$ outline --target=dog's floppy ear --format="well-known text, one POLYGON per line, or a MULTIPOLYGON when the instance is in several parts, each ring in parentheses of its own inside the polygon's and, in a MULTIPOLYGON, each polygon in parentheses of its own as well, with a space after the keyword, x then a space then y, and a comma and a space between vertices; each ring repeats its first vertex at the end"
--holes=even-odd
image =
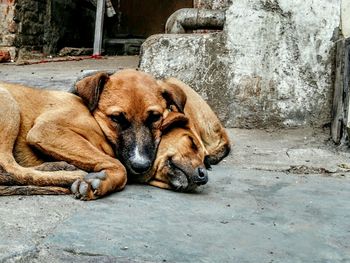
POLYGON ((167 83, 163 81, 159 81, 159 82, 162 87, 162 95, 164 99, 165 99, 167 103, 167 107, 170 108, 174 104, 179 112, 183 112, 186 103, 187 97, 184 91, 178 85, 171 83, 167 83))
POLYGON ((93 75, 89 76, 88 76, 76 82, 75 87, 75 94, 82 98, 84 102, 90 111, 92 111, 96 108, 98 103, 99 97, 103 89, 103 88, 109 77, 110 76, 106 73, 104 72, 100 72, 93 75))
POLYGON ((188 124, 189 120, 183 113, 177 112, 169 112, 169 113, 165 119, 163 121, 161 128, 164 133, 168 130, 175 126, 176 127, 186 127, 188 124))

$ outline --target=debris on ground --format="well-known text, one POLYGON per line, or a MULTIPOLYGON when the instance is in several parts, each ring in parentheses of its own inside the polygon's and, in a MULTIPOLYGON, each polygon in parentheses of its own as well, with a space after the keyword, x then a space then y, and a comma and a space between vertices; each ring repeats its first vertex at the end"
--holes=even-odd
POLYGON ((343 169, 345 170, 349 170, 350 172, 350 164, 348 163, 341 163, 343 164, 339 164, 338 166, 343 169))
POLYGON ((328 174, 333 173, 336 171, 331 171, 325 168, 321 167, 311 167, 304 165, 291 165, 291 167, 287 170, 286 171, 287 173, 296 174, 328 174))
POLYGON ((97 56, 68 56, 66 57, 49 57, 42 59, 36 60, 38 59, 26 60, 18 60, 16 64, 21 66, 26 65, 30 65, 46 63, 55 62, 61 62, 78 61, 90 59, 101 59, 105 58, 101 56, 95 57, 97 56))
POLYGON ((11 57, 9 51, 4 51, 0 50, 0 63, 9 62, 11 61, 11 57))
POLYGON ((88 56, 93 54, 93 49, 91 48, 82 48, 68 47, 64 47, 59 51, 59 55, 60 57, 65 56, 88 56))

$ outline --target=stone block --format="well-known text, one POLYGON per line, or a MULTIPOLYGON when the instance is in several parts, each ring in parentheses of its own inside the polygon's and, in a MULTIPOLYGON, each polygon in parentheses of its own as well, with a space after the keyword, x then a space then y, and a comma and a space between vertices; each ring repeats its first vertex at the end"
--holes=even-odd
POLYGON ((216 34, 184 35, 161 35, 153 36, 144 43, 140 63, 141 68, 160 77, 172 76, 177 77, 188 83, 203 96, 218 114, 221 120, 229 127, 263 128, 270 127, 291 127, 310 126, 319 127, 330 122, 331 103, 333 90, 334 50, 333 34, 340 21, 340 0, 331 1, 323 0, 315 2, 306 1, 268 0, 238 0, 233 2, 226 13, 226 22, 223 32, 216 34))

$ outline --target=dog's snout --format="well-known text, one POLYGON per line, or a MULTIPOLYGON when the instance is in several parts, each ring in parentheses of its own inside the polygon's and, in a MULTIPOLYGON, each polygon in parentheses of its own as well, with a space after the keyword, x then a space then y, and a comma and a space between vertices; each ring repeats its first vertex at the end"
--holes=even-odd
POLYGON ((207 171, 203 168, 198 168, 198 176, 201 178, 206 176, 207 175, 207 171))
POLYGON ((131 167, 133 171, 139 174, 147 172, 150 169, 151 165, 151 161, 147 159, 143 158, 145 159, 137 160, 131 160, 131 167))
POLYGON ((198 185, 203 185, 207 183, 208 181, 208 174, 206 169, 201 167, 199 167, 197 173, 198 171, 198 173, 195 179, 195 183, 198 185))
POLYGON ((146 172, 151 168, 152 164, 152 162, 150 158, 141 150, 136 146, 133 152, 133 153, 129 159, 129 167, 131 168, 131 172, 137 174, 141 174, 146 172))

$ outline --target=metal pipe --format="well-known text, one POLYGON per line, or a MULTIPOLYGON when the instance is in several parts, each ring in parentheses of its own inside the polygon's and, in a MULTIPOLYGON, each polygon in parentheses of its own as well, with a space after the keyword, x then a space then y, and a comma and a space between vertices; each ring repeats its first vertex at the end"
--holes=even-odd
POLYGON ((169 17, 166 23, 165 30, 166 33, 186 33, 186 30, 207 29, 222 30, 224 26, 225 18, 225 11, 223 10, 200 9, 194 8, 184 8, 176 11, 169 17))
POLYGON ((101 55, 101 51, 103 32, 103 25, 105 10, 105 0, 98 0, 97 3, 96 11, 95 28, 94 42, 93 51, 93 56, 99 56, 101 55))

